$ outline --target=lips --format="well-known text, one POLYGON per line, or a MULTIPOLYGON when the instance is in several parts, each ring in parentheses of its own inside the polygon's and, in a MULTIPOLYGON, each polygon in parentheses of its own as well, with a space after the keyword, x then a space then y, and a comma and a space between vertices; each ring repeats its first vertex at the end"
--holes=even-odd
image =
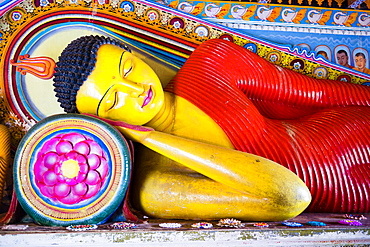
POLYGON ((151 100, 152 100, 153 96, 153 92, 151 88, 151 86, 148 91, 147 95, 144 99, 143 105, 140 107, 142 108, 147 105, 148 105, 151 100))

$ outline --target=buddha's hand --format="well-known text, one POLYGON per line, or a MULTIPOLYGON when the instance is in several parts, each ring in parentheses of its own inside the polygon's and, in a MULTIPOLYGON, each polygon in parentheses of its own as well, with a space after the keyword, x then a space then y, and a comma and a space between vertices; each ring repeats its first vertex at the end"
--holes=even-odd
POLYGON ((97 118, 113 126, 119 130, 125 137, 133 141, 141 143, 147 138, 154 129, 151 128, 138 125, 133 125, 120 121, 118 121, 102 118, 95 115, 89 114, 82 114, 92 117, 97 118))

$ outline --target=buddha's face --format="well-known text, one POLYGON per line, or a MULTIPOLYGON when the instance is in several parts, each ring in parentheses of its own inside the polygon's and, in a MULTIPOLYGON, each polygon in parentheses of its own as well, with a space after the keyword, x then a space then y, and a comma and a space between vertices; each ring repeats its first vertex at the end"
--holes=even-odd
POLYGON ((87 79, 80 88, 77 94, 76 101, 77 108, 80 113, 88 113, 97 115, 104 118, 123 121, 130 124, 139 125, 143 125, 152 119, 159 111, 163 104, 164 98, 164 93, 160 81, 154 71, 147 64, 131 53, 115 45, 105 44, 98 49, 97 56, 97 61, 94 69, 87 79))

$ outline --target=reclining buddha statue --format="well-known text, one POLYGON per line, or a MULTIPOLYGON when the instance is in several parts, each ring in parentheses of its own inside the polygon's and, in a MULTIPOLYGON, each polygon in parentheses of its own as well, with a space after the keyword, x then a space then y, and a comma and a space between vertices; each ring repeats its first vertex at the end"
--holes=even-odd
POLYGON ((142 144, 135 154, 134 175, 131 181, 131 202, 134 207, 151 217, 170 219, 219 219, 223 217, 233 217, 244 220, 258 220, 273 221, 289 219, 306 210, 313 212, 370 212, 369 192, 370 188, 370 87, 338 81, 314 79, 291 70, 274 65, 248 50, 229 41, 218 39, 208 40, 198 46, 175 76, 163 89, 156 73, 144 62, 132 53, 126 45, 106 37, 94 36, 84 36, 73 41, 63 50, 56 67, 54 77, 55 93, 66 113, 82 113, 96 116, 117 127, 127 138, 142 144))

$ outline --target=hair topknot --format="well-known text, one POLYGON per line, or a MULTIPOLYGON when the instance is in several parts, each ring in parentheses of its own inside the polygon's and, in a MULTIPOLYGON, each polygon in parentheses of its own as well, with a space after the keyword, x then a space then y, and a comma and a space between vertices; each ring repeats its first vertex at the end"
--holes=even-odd
POLYGON ((131 51, 125 44, 107 37, 90 35, 92 36, 84 36, 72 41, 63 51, 59 57, 59 60, 56 65, 54 76, 54 90, 55 92, 61 107, 68 113, 77 113, 76 100, 77 92, 87 78, 91 73, 95 67, 96 62, 97 52, 101 45, 106 44, 110 44, 118 46, 128 51, 131 51))

